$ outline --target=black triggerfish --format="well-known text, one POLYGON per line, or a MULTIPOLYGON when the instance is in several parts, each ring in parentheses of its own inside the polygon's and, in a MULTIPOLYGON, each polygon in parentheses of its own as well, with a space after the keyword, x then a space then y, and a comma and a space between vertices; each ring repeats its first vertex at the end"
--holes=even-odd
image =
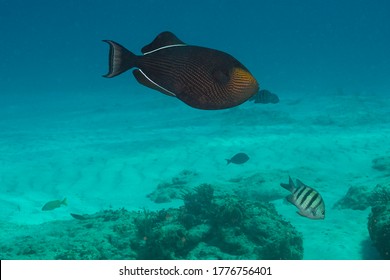
POLYGON ((259 86, 256 80, 246 67, 233 57, 225 52, 203 47, 187 45, 170 32, 162 32, 148 45, 142 48, 143 55, 137 56, 116 42, 108 40, 102 40, 110 45, 109 58, 109 72, 103 77, 112 78, 132 68, 136 68, 133 73, 138 82, 145 86, 171 96, 176 97, 193 108, 209 110, 223 109, 236 106, 246 101, 259 91, 259 86))

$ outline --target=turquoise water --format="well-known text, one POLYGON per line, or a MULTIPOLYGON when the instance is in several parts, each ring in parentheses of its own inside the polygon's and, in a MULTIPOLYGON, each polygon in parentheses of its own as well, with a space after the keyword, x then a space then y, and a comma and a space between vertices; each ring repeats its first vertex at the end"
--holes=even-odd
POLYGON ((388 259, 388 239, 378 240, 388 225, 390 176, 390 119, 389 115, 390 71, 390 4, 386 1, 188 1, 38 1, 0 1, 0 32, 2 39, 0 58, 0 223, 0 259, 325 259, 388 259), (108 72, 108 45, 100 41, 106 39, 117 41, 137 55, 161 32, 169 30, 187 44, 209 47, 229 53, 245 65, 257 79, 261 89, 267 89, 279 96, 278 104, 258 104, 248 102, 231 109, 212 111, 194 109, 180 101, 140 85, 129 71, 111 80, 101 77, 108 72), (326 219, 318 221, 297 215, 295 207, 285 201, 288 192, 279 185, 288 181, 288 176, 299 179, 322 194, 327 210, 326 219), (248 163, 226 165, 226 159, 244 151, 249 157, 248 163), (65 199, 68 203, 50 211, 40 210, 46 202, 65 199), (360 189, 339 206, 333 206, 346 195, 351 186, 360 189), (374 213, 383 222, 373 225, 366 220, 374 213), (377 192, 382 199, 374 199, 377 192), (282 248, 274 254, 274 247, 282 248))

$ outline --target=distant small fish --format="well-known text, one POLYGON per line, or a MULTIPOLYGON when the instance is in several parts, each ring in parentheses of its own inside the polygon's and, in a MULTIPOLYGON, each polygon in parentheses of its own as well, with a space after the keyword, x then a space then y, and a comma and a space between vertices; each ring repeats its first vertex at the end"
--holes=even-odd
POLYGON ((70 213, 71 216, 76 219, 81 220, 85 220, 89 218, 85 215, 83 215, 72 213, 70 213))
POLYGON ((255 102, 253 103, 259 103, 266 104, 271 103, 275 104, 279 102, 279 97, 275 94, 267 90, 260 90, 259 92, 254 95, 248 100, 253 101, 255 102))
POLYGON ((247 154, 243 153, 239 153, 235 155, 230 159, 226 159, 227 163, 228 164, 232 163, 237 164, 242 164, 248 161, 249 160, 249 156, 247 154))
POLYGON ((299 210, 297 213, 302 216, 312 219, 325 219, 325 205, 323 200, 320 194, 314 189, 302 183, 300 180, 296 179, 297 187, 294 184, 290 176, 288 184, 281 183, 280 185, 284 188, 291 192, 291 194, 287 196, 287 200, 298 208, 299 210))
POLYGON ((65 197, 63 200, 56 200, 47 202, 42 208, 42 211, 48 211, 53 210, 60 207, 62 205, 68 206, 67 205, 67 201, 65 197))

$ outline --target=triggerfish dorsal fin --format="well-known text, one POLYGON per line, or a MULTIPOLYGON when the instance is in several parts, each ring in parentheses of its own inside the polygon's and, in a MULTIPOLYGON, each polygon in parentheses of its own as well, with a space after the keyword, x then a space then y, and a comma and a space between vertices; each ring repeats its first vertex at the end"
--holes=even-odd
POLYGON ((142 53, 145 54, 155 51, 161 48, 170 46, 175 45, 185 45, 185 43, 176 37, 172 32, 166 31, 161 33, 151 42, 151 43, 143 47, 141 50, 142 53))

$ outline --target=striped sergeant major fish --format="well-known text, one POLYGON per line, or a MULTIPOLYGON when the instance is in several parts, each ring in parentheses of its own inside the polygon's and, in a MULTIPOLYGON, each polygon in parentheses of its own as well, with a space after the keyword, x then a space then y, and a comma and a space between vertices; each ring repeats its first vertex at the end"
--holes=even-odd
POLYGON ((288 184, 281 183, 280 185, 287 190, 292 193, 286 197, 287 201, 288 201, 297 207, 300 210, 296 212, 302 216, 312 219, 325 219, 325 205, 323 200, 320 194, 314 189, 308 186, 303 183, 298 179, 296 179, 296 186, 293 181, 290 176, 288 184))

